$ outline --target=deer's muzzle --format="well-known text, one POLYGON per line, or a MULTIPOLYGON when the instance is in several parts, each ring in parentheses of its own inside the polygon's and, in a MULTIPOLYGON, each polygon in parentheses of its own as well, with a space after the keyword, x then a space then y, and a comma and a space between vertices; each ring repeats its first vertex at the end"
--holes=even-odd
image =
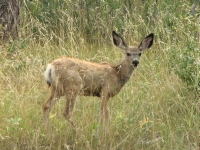
POLYGON ((132 62, 133 66, 136 67, 137 67, 137 66, 139 63, 140 62, 136 60, 132 62))

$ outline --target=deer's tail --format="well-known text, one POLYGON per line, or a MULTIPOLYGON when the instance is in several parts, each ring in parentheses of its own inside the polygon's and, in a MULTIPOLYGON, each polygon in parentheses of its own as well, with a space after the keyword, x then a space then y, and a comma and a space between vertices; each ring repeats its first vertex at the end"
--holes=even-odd
POLYGON ((49 87, 54 83, 55 77, 55 70, 52 64, 48 64, 48 65, 45 72, 44 71, 44 76, 45 80, 47 83, 49 87))

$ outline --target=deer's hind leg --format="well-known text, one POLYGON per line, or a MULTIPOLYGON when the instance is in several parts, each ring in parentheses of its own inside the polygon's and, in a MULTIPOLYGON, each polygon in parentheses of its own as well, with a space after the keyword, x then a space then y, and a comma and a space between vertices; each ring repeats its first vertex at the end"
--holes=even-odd
POLYGON ((63 114, 69 123, 74 129, 76 128, 75 124, 72 119, 72 117, 74 109, 77 96, 76 92, 68 92, 68 94, 66 94, 66 103, 65 110, 63 114))
POLYGON ((76 127, 74 122, 72 118, 74 108, 77 95, 73 94, 66 96, 66 103, 65 110, 63 114, 71 126, 75 129, 76 127))
POLYGON ((44 116, 45 124, 46 128, 48 128, 49 124, 49 116, 51 109, 55 104, 60 97, 56 92, 54 88, 52 88, 51 93, 51 94, 48 100, 42 104, 42 107, 44 116))
POLYGON ((63 114, 69 123, 73 128, 74 129, 76 130, 75 124, 72 119, 73 111, 74 111, 75 103, 79 93, 80 93, 81 85, 81 80, 80 76, 76 75, 75 78, 71 78, 70 81, 69 83, 68 81, 68 88, 67 86, 65 90, 66 96, 66 103, 65 110, 63 114))

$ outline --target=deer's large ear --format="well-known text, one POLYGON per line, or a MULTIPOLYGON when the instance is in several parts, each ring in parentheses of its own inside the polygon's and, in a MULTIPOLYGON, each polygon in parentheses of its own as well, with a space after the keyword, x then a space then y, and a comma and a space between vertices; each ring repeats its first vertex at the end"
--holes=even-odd
POLYGON ((150 34, 142 40, 142 41, 139 46, 139 49, 142 51, 147 49, 151 47, 153 43, 154 35, 152 32, 151 34, 150 34))
POLYGON ((115 45, 123 50, 127 50, 126 49, 128 46, 125 42, 122 37, 120 37, 114 30, 112 33, 113 38, 113 42, 115 45))

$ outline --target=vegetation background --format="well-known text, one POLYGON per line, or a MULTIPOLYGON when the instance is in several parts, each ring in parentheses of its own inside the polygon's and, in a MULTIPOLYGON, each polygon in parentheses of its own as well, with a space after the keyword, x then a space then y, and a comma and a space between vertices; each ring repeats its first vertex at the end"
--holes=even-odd
POLYGON ((124 1, 104 0, 39 0, 22 0, 20 12, 20 25, 19 36, 16 40, 2 41, 0 47, 0 149, 5 150, 13 149, 18 150, 26 149, 30 150, 59 149, 110 149, 114 150, 131 149, 199 149, 200 145, 200 56, 200 8, 196 6, 195 13, 189 13, 194 1, 182 0, 178 1, 170 0, 159 1, 155 0, 128 0, 124 1), (120 51, 113 46, 111 36, 112 29, 116 31, 122 35, 130 45, 138 45, 141 40, 151 32, 155 33, 155 41, 153 47, 144 53, 139 66, 133 76, 120 93, 110 100, 109 107, 111 115, 108 137, 100 139, 100 146, 97 137, 99 101, 96 97, 79 97, 74 114, 74 119, 79 129, 78 135, 74 133, 72 129, 62 115, 65 103, 63 97, 54 107, 50 117, 51 130, 47 133, 44 128, 41 104, 47 100, 50 91, 43 79, 43 73, 47 64, 54 59, 65 55, 94 62, 106 61, 114 64, 119 62, 123 56, 120 51))

